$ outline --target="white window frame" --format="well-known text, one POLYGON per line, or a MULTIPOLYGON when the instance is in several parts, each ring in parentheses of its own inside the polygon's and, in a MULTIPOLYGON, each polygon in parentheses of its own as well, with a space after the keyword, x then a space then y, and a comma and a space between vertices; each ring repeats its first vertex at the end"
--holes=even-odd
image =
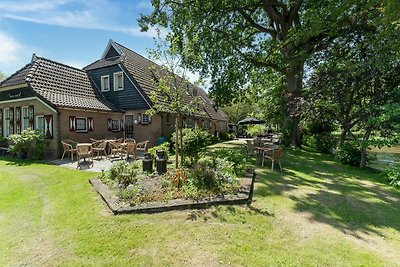
POLYGON ((6 138, 10 135, 10 108, 5 108, 3 111, 3 137, 6 138), (8 112, 8 120, 7 120, 5 115, 7 110, 8 112))
POLYGON ((75 128, 76 126, 75 131, 78 133, 84 133, 88 132, 88 122, 87 117, 76 117, 75 120, 75 128), (76 121, 81 120, 83 120, 81 119, 85 120, 85 127, 84 131, 83 129, 78 129, 78 122, 76 121))
POLYGON ((115 91, 119 91, 124 90, 124 77, 123 72, 117 72, 113 74, 114 90, 115 91), (118 83, 118 76, 121 75, 122 77, 122 87, 120 88, 117 87, 118 83))
POLYGON ((141 119, 141 124, 147 125, 148 123, 149 125, 150 120, 150 116, 144 113, 143 112, 141 119))
POLYGON ((38 130, 44 134, 45 132, 45 119, 44 115, 39 115, 37 116, 36 117, 36 122, 35 127, 36 125, 36 130, 38 130), (40 118, 43 119, 43 129, 39 129, 38 126, 39 126, 39 122, 38 122, 40 118))
POLYGON ((109 75, 103 75, 105 76, 101 76, 101 91, 104 92, 109 92, 110 90, 110 79, 109 75), (107 85, 104 81, 105 78, 107 78, 107 85), (106 84, 107 86, 107 87, 105 86, 106 84))
POLYGON ((25 130, 29 128, 29 106, 23 106, 21 109, 21 133, 24 129, 25 130), (25 126, 24 119, 24 110, 26 111, 28 116, 26 117, 27 119, 26 123, 28 124, 26 125, 25 126))
POLYGON ((112 119, 111 122, 111 131, 116 132, 121 131, 120 128, 120 120, 118 120, 112 119), (114 124, 114 122, 118 122, 115 124, 119 127, 117 128, 113 128, 114 124))

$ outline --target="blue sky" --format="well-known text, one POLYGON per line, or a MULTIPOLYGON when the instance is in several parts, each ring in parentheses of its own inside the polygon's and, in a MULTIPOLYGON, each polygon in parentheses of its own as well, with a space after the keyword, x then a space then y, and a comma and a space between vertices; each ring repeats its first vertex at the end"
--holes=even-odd
POLYGON ((149 0, 45 0, 41 1, 29 0, 0 0, 0 71, 9 75, 21 68, 30 61, 33 53, 62 63, 81 68, 100 58, 110 38, 147 57, 147 49, 154 46, 153 37, 157 37, 154 29, 144 33, 140 32, 137 21, 141 13, 149 14, 152 8, 149 0))

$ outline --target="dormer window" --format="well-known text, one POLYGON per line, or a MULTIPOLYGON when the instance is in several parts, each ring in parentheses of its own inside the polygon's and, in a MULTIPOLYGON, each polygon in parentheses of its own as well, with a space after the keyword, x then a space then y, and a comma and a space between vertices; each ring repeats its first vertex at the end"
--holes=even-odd
POLYGON ((109 75, 104 75, 106 76, 101 76, 101 91, 104 92, 108 92, 110 90, 109 75))
POLYGON ((123 90, 124 88, 123 77, 123 73, 121 72, 116 72, 118 73, 114 73, 114 91, 116 91, 123 90))

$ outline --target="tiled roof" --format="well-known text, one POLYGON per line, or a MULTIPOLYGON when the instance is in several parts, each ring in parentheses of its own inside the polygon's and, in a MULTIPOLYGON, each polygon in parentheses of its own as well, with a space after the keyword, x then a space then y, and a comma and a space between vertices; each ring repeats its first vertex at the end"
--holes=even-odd
POLYGON ((20 85, 26 83, 26 78, 29 71, 32 66, 32 64, 30 63, 28 64, 13 74, 1 82, 0 83, 0 87, 4 87, 20 85))
POLYGON ((85 71, 40 57, 35 57, 34 61, 12 75, 6 80, 1 83, 0 87, 28 83, 33 90, 40 96, 47 101, 57 107, 84 109, 103 111, 121 111, 105 99, 102 95, 97 92, 85 71))
POLYGON ((109 58, 98 60, 83 68, 85 71, 95 69, 106 67, 114 65, 119 64, 121 59, 120 59, 119 55, 118 57, 109 58))
MULTIPOLYGON (((157 92, 154 80, 156 73, 152 70, 159 70, 162 72, 161 66, 144 57, 120 44, 113 42, 122 53, 121 58, 121 62, 137 82, 143 91, 149 96, 153 90, 157 92)), ((222 120, 227 121, 227 117, 222 111, 214 109, 214 102, 208 98, 208 95, 200 88, 194 85, 189 83, 190 90, 189 95, 185 95, 185 101, 189 104, 192 97, 191 93, 195 87, 199 91, 201 96, 205 99, 205 112, 200 112, 196 114, 196 116, 207 117, 207 115, 212 119, 218 120, 222 120)), ((163 97, 159 96, 159 101, 163 103, 163 97)))

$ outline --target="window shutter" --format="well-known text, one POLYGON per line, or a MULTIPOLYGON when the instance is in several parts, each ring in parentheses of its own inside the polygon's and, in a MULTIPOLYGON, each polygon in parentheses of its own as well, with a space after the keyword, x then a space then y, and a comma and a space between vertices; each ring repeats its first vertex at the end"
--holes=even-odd
POLYGON ((120 130, 123 131, 124 131, 124 120, 120 120, 120 130))
POLYGON ((21 132, 21 107, 16 107, 15 110, 16 126, 16 134, 20 134, 21 132))
POLYGON ((32 105, 28 107, 29 117, 29 128, 34 129, 34 106, 32 105))
POLYGON ((108 131, 112 131, 112 119, 107 119, 107 129, 108 131))
POLYGON ((88 117, 87 122, 88 120, 88 131, 93 131, 94 129, 94 119, 92 117, 88 117))
POLYGON ((45 128, 45 138, 48 139, 52 139, 53 137, 53 115, 46 115, 44 116, 45 118, 44 124, 45 128))
POLYGON ((0 137, 3 137, 3 109, 0 109, 0 137))
POLYGON ((71 131, 75 131, 76 127, 75 116, 70 116, 69 119, 69 130, 71 131))
POLYGON ((10 108, 10 122, 9 120, 10 126, 10 134, 14 134, 14 108, 10 108))

